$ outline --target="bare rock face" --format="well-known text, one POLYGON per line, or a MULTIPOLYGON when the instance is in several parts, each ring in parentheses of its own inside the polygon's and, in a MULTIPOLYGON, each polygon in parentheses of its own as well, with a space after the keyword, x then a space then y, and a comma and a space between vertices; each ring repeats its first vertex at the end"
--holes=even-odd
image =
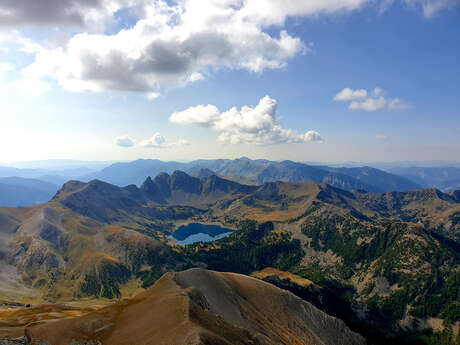
POLYGON ((122 301, 81 317, 64 319, 53 322, 45 322, 29 326, 27 330, 33 340, 39 340, 53 345, 86 344, 122 345, 131 344, 160 345, 244 345, 248 344, 261 345, 290 344, 327 345, 365 345, 365 339, 349 330, 343 322, 322 312, 313 306, 290 293, 260 280, 239 274, 221 273, 200 269, 192 269, 183 272, 166 274, 151 288, 131 299, 122 301))

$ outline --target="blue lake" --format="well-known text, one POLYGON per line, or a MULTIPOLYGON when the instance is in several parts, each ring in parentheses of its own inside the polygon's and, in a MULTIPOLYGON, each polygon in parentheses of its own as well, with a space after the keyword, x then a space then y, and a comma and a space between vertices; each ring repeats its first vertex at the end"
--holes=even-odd
POLYGON ((177 240, 177 244, 185 245, 192 244, 198 242, 210 242, 226 237, 234 231, 231 229, 222 227, 218 225, 209 225, 197 223, 191 223, 189 224, 180 226, 171 236, 173 238, 177 240))

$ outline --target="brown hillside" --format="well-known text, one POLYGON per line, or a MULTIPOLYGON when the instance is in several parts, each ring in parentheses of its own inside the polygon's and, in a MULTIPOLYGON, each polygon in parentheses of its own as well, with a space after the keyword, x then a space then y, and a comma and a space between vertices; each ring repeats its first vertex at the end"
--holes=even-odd
POLYGON ((39 339, 53 345, 68 345, 74 340, 81 342, 92 340, 99 340, 105 345, 171 345, 220 344, 224 345, 251 344, 261 344, 356 345, 366 343, 362 337, 350 331, 343 322, 320 311, 308 303, 285 291, 257 279, 233 273, 220 273, 199 269, 193 269, 183 272, 166 274, 151 288, 132 299, 126 300, 80 317, 69 318, 51 322, 45 321, 30 325, 28 331, 34 339, 39 339))

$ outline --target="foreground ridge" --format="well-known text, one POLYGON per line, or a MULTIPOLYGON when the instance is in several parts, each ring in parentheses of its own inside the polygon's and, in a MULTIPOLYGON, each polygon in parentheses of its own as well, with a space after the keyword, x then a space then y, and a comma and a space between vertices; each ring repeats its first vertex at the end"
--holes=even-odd
MULTIPOLYGON (((131 299, 127 299, 80 317, 64 319, 52 322, 43 321, 27 326, 26 333, 33 344, 67 345, 86 344, 123 345, 137 344, 154 345, 183 345, 220 344, 225 345, 254 344, 364 345, 365 339, 353 332, 340 320, 328 315, 289 292, 257 279, 240 274, 215 272, 203 269, 192 269, 177 273, 167 273, 152 287, 131 299)), ((13 340, 4 345, 16 344, 13 340)))

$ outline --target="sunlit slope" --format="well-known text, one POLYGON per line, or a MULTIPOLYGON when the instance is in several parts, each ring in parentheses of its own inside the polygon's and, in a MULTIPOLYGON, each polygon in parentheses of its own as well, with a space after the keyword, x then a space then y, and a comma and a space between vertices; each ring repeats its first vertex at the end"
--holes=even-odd
POLYGON ((365 343, 364 339, 349 330, 342 321, 331 317, 290 293, 256 279, 241 275, 229 273, 220 273, 198 269, 165 275, 151 288, 132 299, 126 300, 79 318, 72 318, 51 323, 44 323, 28 327, 28 332, 32 337, 57 345, 70 343, 74 339, 81 342, 89 340, 98 340, 108 345, 143 344, 147 345, 220 344, 224 345, 249 344, 313 344, 324 345, 343 344, 356 345, 365 343))

